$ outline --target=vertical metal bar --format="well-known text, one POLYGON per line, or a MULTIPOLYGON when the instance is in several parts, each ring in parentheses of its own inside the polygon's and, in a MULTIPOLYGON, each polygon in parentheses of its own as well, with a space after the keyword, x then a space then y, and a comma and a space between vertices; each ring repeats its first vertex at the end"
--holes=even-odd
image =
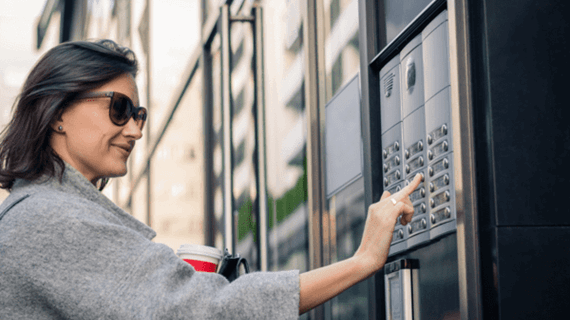
POLYGON ((203 103, 202 107, 203 115, 203 129, 204 139, 203 143, 204 153, 204 208, 205 230, 205 244, 211 246, 215 246, 215 227, 214 204, 214 179, 213 156, 213 148, 214 144, 213 137, 213 106, 212 71, 211 46, 203 46, 201 61, 203 74, 202 87, 202 93, 203 103))
POLYGON ((455 147, 454 154, 454 169, 456 196, 458 268, 459 278, 459 290, 461 319, 482 319, 482 306, 478 235, 476 181, 474 147, 473 108, 471 86, 471 72, 468 10, 467 5, 468 0, 449 0, 448 5, 451 96, 451 107, 452 125, 454 129, 453 142, 455 147))
MULTIPOLYGON (((303 41, 305 49, 305 97, 306 104, 305 108, 307 123, 307 149, 308 190, 309 242, 310 270, 323 266, 329 257, 328 252, 323 245, 329 241, 324 231, 329 225, 323 226, 323 222, 327 220, 324 216, 324 193, 323 160, 321 156, 321 146, 324 134, 324 116, 320 115, 324 112, 324 101, 325 97, 324 88, 324 41, 323 28, 317 24, 323 23, 323 19, 319 19, 319 13, 323 13, 322 0, 303 1, 304 8, 303 13, 303 41)), ((324 319, 325 313, 324 305, 311 310, 311 319, 324 319)))
POLYGON ((268 252, 267 245, 267 204, 266 169, 265 132, 265 111, 264 88, 264 71, 263 48, 263 12, 261 6, 257 5, 253 7, 254 25, 254 33, 255 75, 255 94, 256 98, 255 111, 256 116, 257 164, 258 168, 257 175, 258 220, 258 224, 260 268, 261 271, 267 271, 267 256, 268 252))
MULTIPOLYGON (((378 27, 377 15, 378 10, 377 6, 382 5, 382 1, 366 0, 359 0, 359 32, 361 92, 362 101, 361 106, 361 115, 363 146, 363 172, 365 188, 365 208, 369 207, 372 203, 379 200, 383 187, 379 182, 382 181, 381 160, 380 152, 381 146, 379 92, 379 75, 371 71, 370 62, 379 50, 377 41, 380 37, 377 33, 378 27)), ((369 319, 383 318, 385 314, 384 303, 384 276, 380 274, 374 277, 373 281, 369 281, 369 319)))
POLYGON ((316 81, 317 95, 317 104, 313 105, 309 110, 311 117, 308 118, 310 139, 315 144, 310 149, 313 153, 311 162, 314 167, 319 169, 314 171, 313 183, 318 185, 318 193, 314 194, 315 198, 321 211, 323 232, 322 241, 322 266, 327 265, 331 263, 331 259, 330 238, 331 234, 330 225, 330 219, 326 203, 325 178, 324 148, 325 136, 325 108, 327 100, 327 91, 325 51, 325 21, 324 17, 325 13, 324 4, 324 0, 317 0, 314 5, 315 9, 315 24, 316 40, 309 45, 314 46, 310 51, 316 53, 316 81))
POLYGON ((322 266, 321 243, 321 221, 320 208, 315 201, 313 188, 318 188, 318 184, 313 178, 315 169, 311 162, 311 158, 313 144, 311 140, 311 115, 309 111, 310 107, 318 105, 318 89, 316 85, 317 74, 316 65, 316 49, 314 44, 316 43, 315 16, 314 4, 315 0, 308 0, 309 3, 304 2, 306 6, 304 13, 304 23, 305 63, 306 68, 305 77, 305 94, 307 121, 308 125, 307 146, 308 193, 309 227, 309 253, 310 257, 309 266, 311 270, 322 266))
POLYGON ((219 30, 221 38, 221 55, 222 65, 221 69, 222 77, 222 112, 223 134, 223 149, 224 201, 224 242, 225 246, 231 253, 235 252, 233 237, 233 176, 232 127, 231 78, 231 59, 230 28, 230 6, 226 4, 220 8, 220 26, 219 30))
POLYGON ((74 16, 74 9, 75 1, 68 0, 64 0, 59 2, 61 13, 60 29, 59 42, 61 43, 66 42, 71 40, 71 36, 72 32, 74 16))

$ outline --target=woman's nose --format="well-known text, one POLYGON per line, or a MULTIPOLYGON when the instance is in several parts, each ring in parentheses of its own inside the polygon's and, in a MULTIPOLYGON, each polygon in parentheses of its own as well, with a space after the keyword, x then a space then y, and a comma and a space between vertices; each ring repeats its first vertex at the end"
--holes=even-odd
POLYGON ((132 136, 135 140, 142 138, 142 129, 140 125, 131 117, 125 126, 123 130, 123 133, 128 136, 132 136))

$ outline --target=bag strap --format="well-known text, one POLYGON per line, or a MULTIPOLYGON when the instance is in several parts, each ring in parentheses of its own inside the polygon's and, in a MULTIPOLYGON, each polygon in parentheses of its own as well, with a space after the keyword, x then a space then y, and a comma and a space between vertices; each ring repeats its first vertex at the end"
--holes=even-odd
POLYGON ((231 282, 238 278, 241 275, 249 273, 249 266, 246 259, 240 256, 239 254, 233 255, 230 254, 228 249, 226 247, 224 255, 222 259, 221 265, 218 273, 224 276, 231 282))
POLYGON ((16 205, 22 201, 30 196, 30 194, 25 194, 12 198, 12 200, 9 196, 5 201, 0 208, 1 209, 0 214, 0 221, 4 216, 5 214, 16 205), (3 209, 1 208, 4 207, 3 209))

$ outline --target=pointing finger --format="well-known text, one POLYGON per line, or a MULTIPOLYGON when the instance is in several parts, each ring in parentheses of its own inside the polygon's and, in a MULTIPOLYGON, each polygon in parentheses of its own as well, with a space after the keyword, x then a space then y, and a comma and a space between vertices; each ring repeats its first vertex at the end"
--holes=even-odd
POLYGON ((398 192, 393 195, 392 198, 393 198, 397 201, 401 201, 401 200, 406 198, 418 187, 421 182, 422 178, 422 174, 416 174, 416 175, 409 185, 408 185, 398 192))

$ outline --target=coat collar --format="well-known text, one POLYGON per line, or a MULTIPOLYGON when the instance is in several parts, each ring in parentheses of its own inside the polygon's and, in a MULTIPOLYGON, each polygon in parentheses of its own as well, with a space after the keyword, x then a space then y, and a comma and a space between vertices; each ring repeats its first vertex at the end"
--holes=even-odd
POLYGON ((121 220, 122 224, 135 230, 143 234, 146 238, 151 239, 156 236, 156 232, 127 213, 119 207, 104 195, 86 178, 82 174, 69 164, 64 161, 65 167, 61 182, 57 177, 45 177, 32 182, 21 179, 16 179, 11 192, 12 195, 23 194, 32 194, 40 192, 45 192, 49 190, 55 190, 75 195, 93 202, 111 212, 121 220))

